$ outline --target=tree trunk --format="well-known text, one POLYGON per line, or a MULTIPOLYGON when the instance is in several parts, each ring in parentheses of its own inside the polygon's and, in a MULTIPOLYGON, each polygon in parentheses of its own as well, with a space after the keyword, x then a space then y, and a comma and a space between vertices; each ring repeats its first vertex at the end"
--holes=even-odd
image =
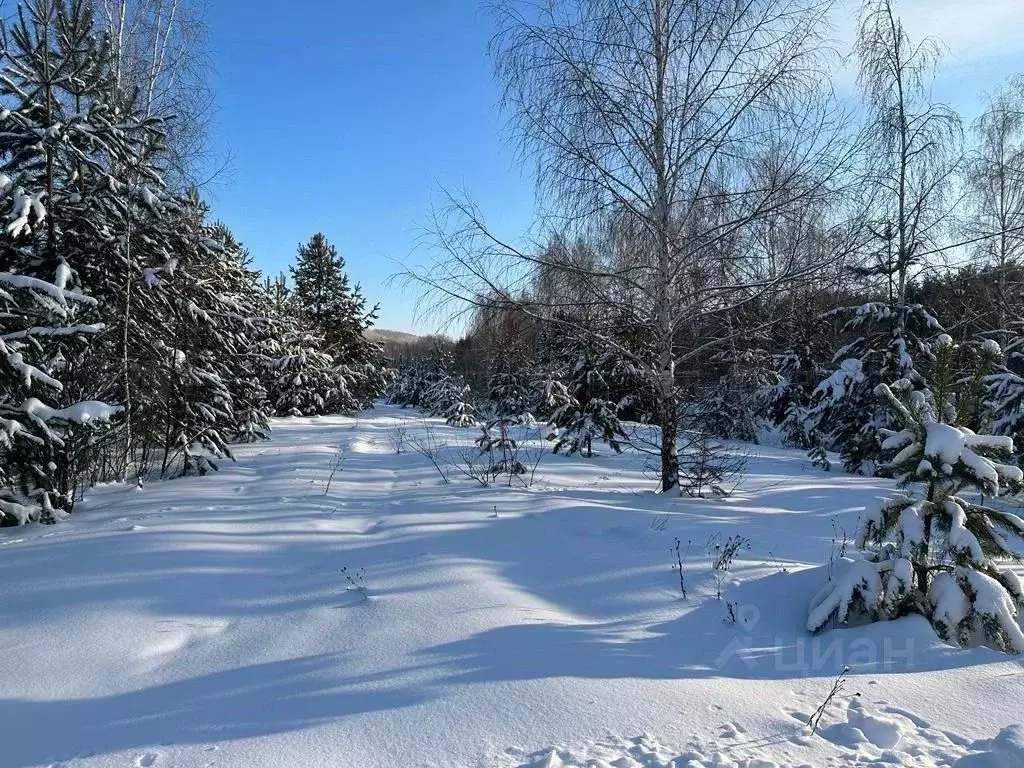
POLYGON ((659 373, 657 397, 657 410, 661 436, 660 454, 662 492, 677 492, 679 485, 679 467, 677 443, 677 413, 675 391, 674 323, 672 316, 672 287, 673 277, 672 260, 670 183, 668 176, 668 152, 666 134, 666 95, 670 29, 666 19, 667 9, 663 0, 657 0, 653 10, 652 39, 655 67, 655 117, 652 140, 655 152, 656 192, 656 212, 657 284, 655 302, 656 333, 659 350, 659 373))
POLYGON ((679 492, 679 462, 677 441, 678 431, 676 400, 674 392, 674 364, 670 364, 670 368, 662 373, 662 387, 659 418, 661 430, 661 445, 660 450, 662 491, 666 493, 679 492))

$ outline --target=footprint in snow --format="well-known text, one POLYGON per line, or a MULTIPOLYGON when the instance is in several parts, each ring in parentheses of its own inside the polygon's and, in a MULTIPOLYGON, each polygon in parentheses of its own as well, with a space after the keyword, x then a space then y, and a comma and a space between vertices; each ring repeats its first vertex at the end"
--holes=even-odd
POLYGON ((145 753, 139 756, 135 760, 135 766, 138 768, 149 768, 157 763, 159 755, 155 753, 145 753))
POLYGON ((727 723, 718 727, 720 728, 719 738, 734 739, 746 733, 746 731, 743 727, 736 723, 727 723))
POLYGON ((797 710, 782 709, 782 711, 786 714, 798 721, 802 723, 806 724, 810 717, 808 713, 797 710))

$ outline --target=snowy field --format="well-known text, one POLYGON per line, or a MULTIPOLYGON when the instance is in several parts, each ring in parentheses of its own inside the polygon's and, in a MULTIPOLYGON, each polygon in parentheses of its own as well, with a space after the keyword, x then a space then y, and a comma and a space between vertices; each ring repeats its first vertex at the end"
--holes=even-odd
MULTIPOLYGON (((922 618, 810 636, 804 630, 808 601, 823 583, 845 529, 852 541, 859 516, 888 493, 887 482, 810 469, 801 453, 755 446, 742 487, 728 500, 688 500, 657 496, 637 454, 543 458, 532 487, 481 484, 449 467, 450 483, 410 443, 424 440, 423 421, 413 412, 384 408, 361 416, 277 421, 273 442, 246 446, 216 476, 93 490, 73 518, 56 526, 0 530, 0 766, 303 767, 466 766, 739 767, 883 765, 1020 768, 1024 763, 1024 687, 1021 661, 983 649, 966 651, 942 645, 922 618), (714 543, 736 535, 749 539, 728 571, 713 571, 714 543), (846 665, 849 679, 811 736, 805 725, 846 665), (673 546, 678 536, 688 598, 682 599, 673 546), (401 423, 407 424, 402 454, 394 452, 401 423)), ((455 457, 476 435, 432 420, 432 436, 455 457)))

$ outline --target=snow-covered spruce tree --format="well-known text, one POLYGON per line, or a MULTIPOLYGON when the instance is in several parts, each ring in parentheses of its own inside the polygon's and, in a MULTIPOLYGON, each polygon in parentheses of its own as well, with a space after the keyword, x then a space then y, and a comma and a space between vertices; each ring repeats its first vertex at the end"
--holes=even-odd
POLYGON ((268 275, 264 277, 262 287, 264 299, 267 303, 267 307, 271 315, 283 315, 290 311, 290 306, 293 299, 292 292, 288 285, 286 276, 282 273, 272 277, 268 275))
POLYGON ((366 333, 376 319, 378 306, 368 307, 358 285, 352 286, 346 273, 344 260, 322 233, 316 233, 306 244, 299 245, 296 263, 291 269, 296 309, 304 324, 323 339, 324 351, 331 356, 341 375, 348 383, 348 390, 358 407, 368 407, 383 393, 390 380, 380 346, 366 337, 366 333))
MULTIPOLYGON (((193 257, 179 266, 177 279, 182 281, 188 330, 178 348, 185 353, 190 386, 185 389, 187 399, 177 411, 179 424, 183 423, 182 414, 186 414, 193 433, 191 440, 182 444, 182 472, 203 472, 207 463, 203 457, 194 460, 188 444, 199 445, 214 456, 231 458, 230 443, 264 439, 269 436, 267 392, 260 384, 259 367, 261 353, 269 346, 271 329, 261 312, 258 276, 248 265, 248 255, 224 224, 202 224, 195 227, 199 241, 193 257)), ((196 211, 201 217, 206 213, 203 206, 196 211)))
POLYGON ((881 302, 870 302, 846 311, 853 315, 841 331, 854 339, 836 351, 833 360, 834 369, 813 391, 810 404, 799 413, 812 459, 823 468, 829 469, 825 450, 839 451, 846 471, 868 474, 876 473, 879 455, 876 436, 879 430, 892 426, 894 415, 874 396, 874 389, 881 383, 903 379, 920 389, 926 384, 922 368, 932 362, 933 354, 928 338, 943 330, 937 321, 922 305, 881 302))
POLYGON ((1024 557, 1024 520, 989 503, 1005 490, 1020 490, 1024 476, 1019 468, 1003 463, 1012 455, 1013 443, 1008 437, 977 434, 958 424, 957 404, 963 399, 963 381, 954 363, 957 351, 949 338, 944 337, 938 351, 935 381, 931 390, 917 390, 905 379, 893 385, 877 384, 876 395, 893 412, 898 429, 883 431, 883 450, 891 457, 886 467, 908 492, 889 501, 865 521, 856 543, 868 552, 864 559, 846 561, 842 570, 812 600, 807 627, 813 633, 836 624, 897 618, 914 612, 925 616, 944 640, 962 645, 985 644, 1007 652, 1024 652, 1024 636, 1017 616, 1024 605, 1024 589, 1013 571, 999 567, 1002 561, 1024 557))
POLYGON ((487 397, 490 414, 476 443, 481 453, 488 457, 489 464, 487 471, 491 476, 524 474, 527 467, 517 458, 519 445, 511 433, 512 427, 535 424, 535 420, 529 409, 532 394, 521 376, 509 371, 493 373, 490 378, 487 397))
POLYGON ((620 403, 611 398, 611 390, 607 377, 613 374, 614 356, 607 355, 595 360, 584 348, 578 356, 574 366, 564 385, 565 392, 549 389, 548 398, 559 402, 549 417, 549 424, 558 430, 553 452, 570 454, 577 453, 589 458, 593 455, 593 441, 604 441, 616 452, 621 452, 622 446, 620 442, 625 437, 619 417, 620 403))
MULTIPOLYGON (((102 290, 112 280, 121 285, 123 272, 90 280, 86 269, 109 261, 124 236, 125 208, 146 201, 153 176, 141 162, 158 140, 158 121, 110 105, 109 51, 104 37, 93 30, 92 5, 81 0, 37 0, 23 5, 3 24, 3 38, 7 44, 0 72, 0 166, 5 197, 13 203, 0 256, 0 270, 54 285, 57 290, 88 299, 93 306, 87 323, 74 325, 79 331, 35 335, 29 347, 34 358, 61 375, 62 387, 49 387, 47 407, 65 415, 79 401, 125 402, 109 385, 97 387, 86 384, 87 374, 99 377, 100 369, 86 363, 85 356, 111 335, 112 328, 101 334, 103 324, 116 310, 102 290)), ((74 430, 67 423, 61 436, 45 445, 49 488, 44 494, 48 502, 70 509, 76 485, 87 479, 105 444, 98 433, 97 426, 74 430)), ((71 318, 64 309, 83 304, 75 300, 63 308, 51 301, 54 317, 71 318)))

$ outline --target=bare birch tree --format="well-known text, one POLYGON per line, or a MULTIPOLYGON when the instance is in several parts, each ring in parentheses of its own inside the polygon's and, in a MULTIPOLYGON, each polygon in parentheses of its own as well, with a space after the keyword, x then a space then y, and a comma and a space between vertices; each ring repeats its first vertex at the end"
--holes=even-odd
POLYGON ((166 154, 169 174, 168 183, 177 188, 184 188, 197 182, 207 155, 207 134, 214 96, 207 80, 206 32, 203 3, 199 0, 99 0, 97 7, 99 19, 110 35, 114 85, 121 98, 131 100, 144 115, 172 115, 172 119, 165 124, 166 136, 161 150, 166 154))
MULTIPOLYGON (((947 106, 931 100, 930 82, 941 53, 941 43, 928 37, 918 43, 911 39, 889 0, 870 0, 863 7, 855 50, 860 62, 859 83, 864 94, 869 117, 868 123, 870 168, 868 175, 875 242, 873 262, 864 272, 886 277, 890 306, 905 306, 907 290, 917 268, 921 267, 927 254, 941 250, 936 243, 952 224, 948 194, 961 158, 960 145, 962 134, 958 115, 947 106)), ((901 328, 906 322, 904 311, 893 313, 894 322, 901 328)))
MULTIPOLYGON (((492 234, 473 204, 459 199, 436 218, 433 230, 442 255, 432 269, 414 275, 440 294, 474 303, 502 292, 511 299, 516 281, 526 281, 538 269, 566 272, 594 308, 626 308, 644 343, 640 349, 621 343, 598 327, 575 324, 574 331, 600 336, 648 374, 654 405, 653 421, 660 429, 660 485, 664 492, 677 492, 679 481, 677 438, 680 403, 676 366, 699 357, 724 339, 701 336, 702 318, 746 303, 812 270, 804 261, 777 261, 769 272, 758 265, 767 255, 755 249, 747 231, 763 218, 807 206, 819 206, 827 226, 830 198, 840 184, 838 155, 846 146, 828 96, 826 0, 560 0, 536 5, 511 2, 497 8, 500 30, 492 46, 497 72, 524 155, 536 162, 540 199, 554 227, 603 241, 596 258, 582 265, 572 249, 516 248, 492 234)), ((551 322, 573 324, 542 302, 524 308, 551 322)))
POLYGON ((977 143, 969 158, 966 175, 969 209, 965 235, 974 242, 974 256, 996 268, 996 326, 1002 328, 1007 321, 1009 304, 1008 290, 1009 268, 1020 265, 1024 254, 1024 78, 1017 77, 990 97, 986 109, 973 125, 973 133, 977 143))
MULTIPOLYGON (((145 162, 158 161, 162 172, 162 180, 169 188, 181 191, 197 186, 206 156, 207 129, 213 98, 206 77, 205 35, 206 31, 201 0, 97 0, 94 11, 98 24, 107 32, 111 96, 124 111, 131 111, 145 118, 160 116, 160 132, 155 135, 145 162)), ((143 182, 136 167, 125 170, 131 183, 124 188, 125 232, 121 244, 124 250, 124 272, 122 279, 120 335, 122 348, 121 370, 123 406, 126 412, 123 469, 126 474, 133 463, 135 415, 134 394, 130 378, 131 365, 129 331, 135 309, 134 289, 139 279, 138 260, 133 257, 136 210, 130 197, 132 188, 143 182)))

